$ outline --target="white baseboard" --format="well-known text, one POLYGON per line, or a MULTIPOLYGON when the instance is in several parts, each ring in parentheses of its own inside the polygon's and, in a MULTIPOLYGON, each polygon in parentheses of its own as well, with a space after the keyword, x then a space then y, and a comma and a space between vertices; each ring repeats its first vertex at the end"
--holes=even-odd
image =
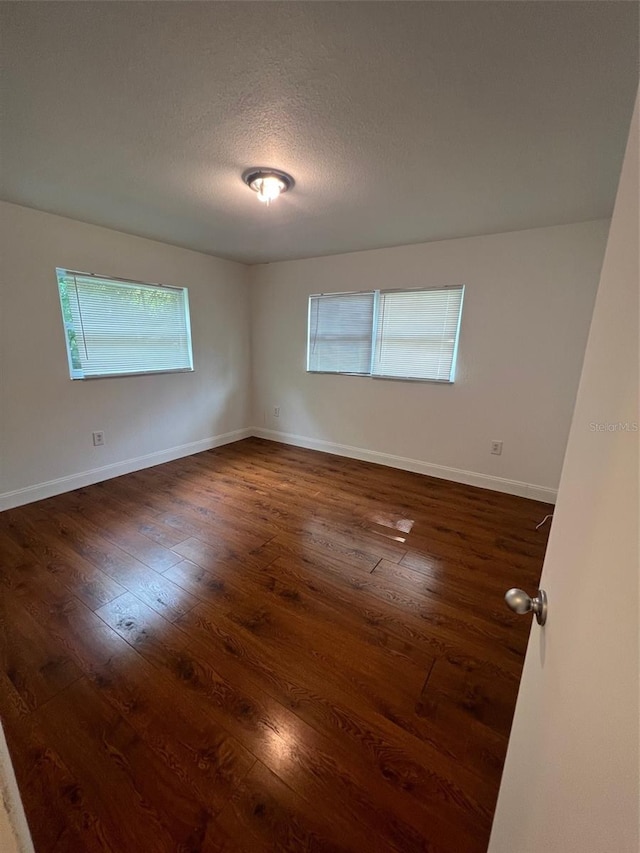
POLYGON ((129 473, 204 451, 252 436, 254 432, 250 427, 222 434, 216 436, 129 459, 56 479, 0 494, 0 511, 26 504, 129 473))
POLYGON ((283 432, 254 427, 237 430, 195 442, 174 447, 15 490, 0 494, 0 511, 23 505, 149 467, 207 450, 253 436, 291 445, 375 463, 479 487, 555 504, 557 490, 546 487, 440 465, 371 450, 283 432))
POLYGON ((550 503, 556 503, 557 490, 542 486, 440 465, 366 449, 288 433, 255 427, 252 432, 255 436, 282 443, 384 465, 430 476, 550 503))

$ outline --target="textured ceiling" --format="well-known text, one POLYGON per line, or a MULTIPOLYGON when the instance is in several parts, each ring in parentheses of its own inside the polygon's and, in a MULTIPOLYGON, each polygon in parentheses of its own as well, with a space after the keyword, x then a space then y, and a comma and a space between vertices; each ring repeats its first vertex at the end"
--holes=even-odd
POLYGON ((249 263, 333 253, 586 220, 610 216, 638 79, 638 6, 632 2, 139 2, 3 2, 0 9, 7 84, 4 96, 0 198, 249 263), (240 173, 253 164, 279 167, 295 176, 295 189, 267 210, 241 182, 240 173))

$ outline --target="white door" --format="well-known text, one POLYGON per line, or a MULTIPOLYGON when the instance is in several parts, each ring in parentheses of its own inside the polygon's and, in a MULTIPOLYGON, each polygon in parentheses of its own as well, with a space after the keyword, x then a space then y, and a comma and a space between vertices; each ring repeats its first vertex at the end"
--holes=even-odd
POLYGON ((639 573, 638 546, 638 383, 639 375, 638 330, 639 261, 638 252, 638 105, 636 101, 578 393, 541 585, 548 592, 549 608, 545 628, 533 623, 488 853, 639 853, 639 639, 638 635, 639 573))

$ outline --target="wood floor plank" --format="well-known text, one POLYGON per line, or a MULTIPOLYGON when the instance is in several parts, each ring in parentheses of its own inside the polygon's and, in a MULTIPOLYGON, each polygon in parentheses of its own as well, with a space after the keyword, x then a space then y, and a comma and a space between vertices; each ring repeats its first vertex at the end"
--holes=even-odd
MULTIPOLYGON (((501 621, 488 619, 484 610, 476 609, 473 613, 467 612, 462 616, 456 607, 434 596, 417 596, 415 591, 390 576, 374 572, 364 576, 360 573, 352 572, 346 574, 327 564, 326 571, 341 584, 350 587, 360 595, 369 599, 379 599, 383 604, 402 609, 405 614, 413 616, 453 638, 463 636, 479 643, 489 642, 511 652, 513 645, 513 631, 501 621)), ((516 648, 513 653, 520 654, 520 649, 516 648)))
POLYGON ((438 815, 449 821, 452 833, 454 825, 466 827, 470 833, 473 827, 485 826, 493 799, 478 779, 471 777, 464 768, 429 744, 423 742, 365 706, 355 693, 346 691, 323 678, 309 661, 283 660, 281 647, 264 631, 262 621, 246 627, 227 619, 208 605, 199 605, 179 622, 219 657, 224 653, 235 656, 239 665, 248 668, 263 689, 315 729, 367 766, 369 774, 386 780, 390 787, 403 787, 415 810, 427 809, 434 820, 438 815), (463 781, 464 791, 458 785, 463 781))
POLYGON ((456 707, 500 733, 508 734, 510 727, 519 685, 519 679, 511 673, 496 673, 495 669, 479 661, 462 657, 457 660, 437 660, 431 672, 428 683, 418 703, 429 701, 432 691, 440 695, 444 694, 456 707))
MULTIPOLYGON (((48 638, 47 648, 59 656, 66 653, 72 658, 84 675, 116 708, 122 717, 126 718, 176 774, 182 784, 193 789, 201 802, 207 802, 211 811, 219 811, 237 782, 247 771, 255 759, 223 729, 212 722, 206 708, 196 709, 175 688, 175 684, 169 684, 103 620, 80 604, 58 597, 54 588, 42 589, 37 578, 32 581, 37 589, 23 590, 23 601, 38 617, 48 638)), ((171 629, 172 625, 143 603, 131 597, 146 614, 171 629)), ((142 651, 154 658, 147 643, 142 651)))
MULTIPOLYGON (((459 595, 464 592, 475 594, 479 592, 484 596, 490 597, 503 595, 505 584, 514 583, 514 577, 517 584, 524 585, 537 581, 536 574, 510 565, 497 567, 493 564, 479 568, 460 563, 452 559, 445 559, 422 552, 419 556, 414 552, 408 551, 405 557, 398 564, 381 561, 376 567, 380 574, 387 573, 413 587, 424 583, 426 593, 430 594, 459 595)), ((509 612, 505 611, 508 618, 509 612)))
MULTIPOLYGON (((341 608, 333 598, 323 599, 316 592, 314 575, 305 573, 298 564, 296 573, 289 571, 282 563, 261 565, 258 561, 255 565, 247 561, 243 567, 242 582, 252 602, 261 601, 274 603, 301 618, 314 634, 319 630, 329 634, 335 644, 336 628, 347 640, 367 644, 354 659, 385 654, 392 668, 423 673, 431 667, 433 656, 424 653, 415 646, 391 634, 372 627, 351 608, 341 608)), ((195 563, 185 560, 168 572, 174 582, 190 591, 202 602, 216 601, 224 597, 230 604, 240 596, 236 566, 219 563, 210 571, 195 563)))
POLYGON ((535 527, 552 508, 542 503, 258 439, 249 439, 0 513, 0 711, 37 853, 121 853, 333 851, 396 853, 485 853, 531 621, 511 615, 501 600, 508 586, 536 589, 549 530, 535 527))
POLYGON ((71 658, 66 654, 57 653, 47 641, 46 627, 23 608, 14 603, 10 607, 5 596, 0 601, 0 667, 28 707, 34 709, 56 695, 71 684, 81 676, 81 671, 71 658))
POLYGON ((217 574, 223 578, 217 595, 209 597, 209 602, 217 605, 226 618, 241 625, 254 632, 267 633, 291 659, 299 659, 319 667, 331 682, 358 693, 361 699, 365 698, 382 713, 397 716, 398 708, 413 706, 426 676, 433 663, 433 659, 414 663, 404 655, 401 659, 397 651, 389 652, 389 646, 374 646, 356 632, 345 630, 343 621, 342 644, 335 644, 335 627, 342 622, 335 611, 326 611, 315 619, 308 609, 300 608, 301 594, 289 585, 284 586, 285 595, 272 595, 277 581, 272 573, 266 577, 266 589, 256 583, 235 584, 233 576, 217 574), (389 697, 386 685, 394 681, 394 697, 389 697), (268 579, 274 581, 273 588, 268 579))
POLYGON ((142 503, 142 496, 130 494, 125 495, 117 493, 113 486, 115 480, 110 480, 68 493, 75 498, 75 511, 81 512, 86 504, 107 508, 114 517, 127 520, 130 525, 153 541, 169 549, 183 539, 179 531, 167 527, 157 520, 157 516, 150 513, 142 503))
MULTIPOLYGON (((388 850, 409 851, 422 849, 420 841, 427 825, 433 833, 442 822, 440 833, 461 847, 468 843, 467 833, 441 820, 439 802, 436 810, 422 802, 397 800, 394 784, 382 775, 372 776, 371 760, 354 752, 352 740, 338 741, 309 725, 294 712, 299 709, 285 707, 260 686, 255 674, 238 666, 237 657, 245 648, 237 642, 231 648, 233 625, 220 618, 216 622, 225 626, 217 633, 229 652, 225 655, 216 654, 216 672, 207 662, 211 657, 211 633, 199 637, 191 634, 188 647, 182 645, 179 628, 163 620, 147 608, 134 608, 127 617, 126 604, 117 611, 116 602, 106 607, 104 617, 143 655, 157 664, 194 703, 204 702, 211 718, 227 729, 287 784, 312 802, 324 801, 334 814, 337 809, 348 810, 352 824, 364 823, 367 830, 384 839, 388 850), (393 818, 388 811, 393 803, 393 818)), ((304 688, 296 687, 296 696, 306 695, 304 688)))
POLYGON ((82 780, 83 798, 101 822, 110 847, 120 851, 136 850, 199 849, 205 836, 210 813, 206 807, 183 790, 176 776, 159 760, 125 719, 106 702, 84 677, 37 711, 35 716, 46 738, 75 776, 82 780), (136 820, 129 819, 133 809, 136 820))
POLYGON ((242 744, 221 725, 216 715, 211 713, 206 697, 192 696, 182 688, 179 677, 167 677, 130 648, 88 672, 87 677, 104 698, 125 718, 153 751, 169 768, 182 788, 199 802, 204 803, 213 815, 222 809, 241 780, 253 765, 255 758, 242 744))
POLYGON ((366 584, 366 575, 352 575, 350 567, 343 568, 342 575, 337 563, 307 553, 304 558, 279 558, 270 565, 272 570, 281 569, 291 575, 297 575, 301 583, 306 583, 302 568, 322 561, 322 570, 317 573, 312 581, 306 580, 307 585, 311 583, 318 595, 342 609, 349 608, 358 612, 362 621, 423 649, 425 654, 436 655, 456 654, 465 644, 475 653, 520 673, 524 643, 519 634, 506 638, 493 636, 491 632, 473 625, 469 629, 463 618, 448 617, 432 598, 417 599, 406 610, 404 604, 412 598, 407 593, 395 597, 366 584))
POLYGON ((322 851, 326 853, 341 853, 361 851, 365 849, 376 851, 385 849, 376 837, 364 838, 358 834, 355 827, 341 820, 335 814, 331 822, 320 822, 312 807, 285 785, 267 768, 258 762, 233 796, 229 805, 218 819, 219 825, 226 828, 230 834, 247 838, 247 848, 258 851, 279 851, 293 853, 301 851, 322 851))
POLYGON ((135 594, 142 600, 161 613, 166 613, 170 619, 176 619, 189 610, 196 602, 189 594, 123 550, 104 539, 93 525, 86 521, 81 522, 62 512, 53 515, 53 521, 56 526, 56 538, 67 542, 75 552, 99 568, 122 587, 135 594))
POLYGON ((120 653, 125 645, 117 634, 52 576, 38 565, 11 568, 10 586, 13 606, 19 615, 24 609, 46 632, 47 643, 56 654, 69 656, 85 674, 93 666, 101 664, 120 653))
POLYGON ((382 558, 379 554, 365 550, 354 543, 346 544, 339 542, 328 536, 311 531, 305 530, 292 535, 288 533, 277 535, 265 546, 265 550, 274 557, 283 556, 297 557, 302 553, 315 553, 329 559, 334 558, 340 560, 344 563, 367 572, 371 572, 382 558))
POLYGON ((4 527, 8 534, 22 549, 23 557, 21 562, 37 562, 64 584, 71 593, 93 609, 122 594, 124 588, 96 566, 85 560, 65 544, 55 538, 52 521, 48 513, 37 510, 29 512, 21 508, 0 515, 0 527, 4 527))
POLYGON ((180 560, 173 551, 141 533, 127 515, 110 510, 103 500, 91 498, 92 492, 87 489, 81 494, 71 493, 58 497, 57 503, 61 510, 70 516, 79 515, 88 522, 98 534, 149 567, 159 572, 163 572, 180 560))
POLYGON ((0 670, 0 714, 20 792, 26 811, 30 832, 36 851, 55 851, 59 853, 73 853, 80 851, 91 853, 118 853, 107 841, 102 823, 86 801, 81 780, 70 771, 29 709, 22 701, 5 675, 0 670))
MULTIPOLYGON (((471 492, 466 486, 448 481, 431 479, 428 494, 424 488, 424 478, 420 475, 376 465, 368 466, 371 473, 375 472, 375 490, 363 491, 362 486, 362 467, 360 462, 316 452, 312 461, 303 451, 265 441, 253 441, 260 452, 254 454, 249 466, 252 484, 263 482, 267 487, 286 493, 294 491, 300 499, 298 484, 300 477, 304 477, 306 489, 302 500, 321 496, 323 509, 332 506, 343 509, 345 500, 356 519, 369 517, 372 521, 382 513, 402 521, 405 529, 423 522, 451 523, 451 519, 462 518, 466 529, 477 518, 490 530, 493 522, 511 524, 517 519, 519 536, 531 529, 548 513, 548 505, 477 488, 471 492), (338 487, 327 493, 324 482, 327 477, 338 487), (464 503, 464 511, 460 516, 460 503, 464 503), (277 478, 268 476, 277 472, 277 478)), ((246 455, 239 448, 231 471, 240 478, 247 470, 246 455)), ((224 455, 228 470, 232 450, 224 455)), ((205 457, 203 453, 193 464, 202 464, 205 457)))

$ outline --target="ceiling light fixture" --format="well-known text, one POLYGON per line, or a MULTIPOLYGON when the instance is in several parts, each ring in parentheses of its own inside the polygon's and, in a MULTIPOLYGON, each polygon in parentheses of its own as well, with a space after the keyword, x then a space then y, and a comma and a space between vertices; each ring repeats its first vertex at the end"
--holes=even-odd
POLYGON ((280 195, 293 187, 294 181, 290 175, 280 170, 269 168, 258 168, 254 167, 245 171, 242 176, 243 181, 256 193, 259 200, 269 206, 271 202, 276 200, 280 195))

